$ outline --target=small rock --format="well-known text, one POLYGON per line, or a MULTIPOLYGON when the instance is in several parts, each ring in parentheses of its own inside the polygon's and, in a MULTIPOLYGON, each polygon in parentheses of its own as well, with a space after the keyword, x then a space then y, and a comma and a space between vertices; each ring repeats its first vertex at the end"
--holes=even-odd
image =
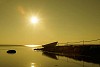
POLYGON ((17 52, 14 50, 8 50, 7 53, 11 54, 15 54, 17 52))

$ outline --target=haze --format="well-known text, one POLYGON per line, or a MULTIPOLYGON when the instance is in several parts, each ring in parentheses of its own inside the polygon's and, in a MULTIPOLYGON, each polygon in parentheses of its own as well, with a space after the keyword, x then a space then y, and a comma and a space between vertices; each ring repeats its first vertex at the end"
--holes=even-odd
POLYGON ((0 0, 0 44, 43 44, 56 41, 61 42, 73 41, 88 40, 100 38, 100 0, 0 0), (31 16, 37 16, 41 19, 40 20, 38 24, 32 24, 29 19, 30 19, 31 16))

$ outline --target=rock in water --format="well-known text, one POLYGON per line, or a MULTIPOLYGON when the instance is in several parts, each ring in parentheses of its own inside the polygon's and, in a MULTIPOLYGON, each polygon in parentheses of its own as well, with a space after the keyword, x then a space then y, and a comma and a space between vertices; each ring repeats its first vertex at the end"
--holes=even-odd
POLYGON ((7 53, 11 54, 15 54, 17 52, 14 50, 8 50, 7 53))

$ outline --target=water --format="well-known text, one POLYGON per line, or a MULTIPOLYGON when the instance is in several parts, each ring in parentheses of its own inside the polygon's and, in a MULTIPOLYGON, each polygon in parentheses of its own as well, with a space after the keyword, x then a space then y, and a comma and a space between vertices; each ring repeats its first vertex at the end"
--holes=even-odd
POLYGON ((34 48, 32 47, 18 46, 0 46, 0 67, 100 67, 100 64, 95 62, 94 60, 94 62, 89 60, 88 61, 84 60, 86 61, 81 60, 81 58, 78 58, 74 57, 74 58, 70 56, 70 58, 68 55, 68 57, 64 55, 55 54, 44 52, 38 51, 34 51, 34 48), (14 54, 8 54, 7 51, 12 49, 12 50, 16 50, 16 53, 14 54))

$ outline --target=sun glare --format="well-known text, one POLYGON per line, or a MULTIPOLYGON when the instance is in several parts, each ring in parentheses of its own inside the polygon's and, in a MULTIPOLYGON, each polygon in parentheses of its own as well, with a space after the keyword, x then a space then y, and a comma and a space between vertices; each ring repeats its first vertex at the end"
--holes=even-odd
POLYGON ((31 47, 39 47, 41 45, 26 45, 24 46, 31 47))
POLYGON ((31 22, 34 23, 34 24, 39 22, 39 18, 37 17, 32 16, 30 19, 31 22))

